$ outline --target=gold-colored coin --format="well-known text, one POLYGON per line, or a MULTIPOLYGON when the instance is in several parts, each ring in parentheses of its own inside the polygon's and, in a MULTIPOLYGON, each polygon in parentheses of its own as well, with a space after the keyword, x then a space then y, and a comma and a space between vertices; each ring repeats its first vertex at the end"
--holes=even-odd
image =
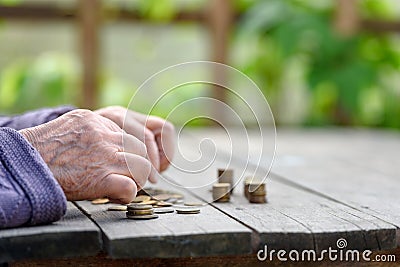
POLYGON ((169 207, 173 206, 173 204, 168 202, 162 201, 160 201, 156 203, 157 206, 162 207, 169 207))
POLYGON ((131 210, 127 211, 127 214, 130 215, 150 215, 154 213, 153 210, 154 209, 150 209, 148 210, 131 210))
POLYGON ((107 198, 97 198, 99 199, 95 199, 90 202, 95 205, 101 204, 105 204, 110 202, 111 201, 107 198))
POLYGON ((252 196, 254 195, 250 195, 249 198, 249 202, 252 203, 266 203, 267 201, 265 195, 262 196, 258 195, 252 196))
POLYGON ((170 198, 176 199, 180 200, 178 199, 183 199, 184 197, 184 196, 180 194, 174 193, 175 194, 170 194, 170 198))
POLYGON ((159 194, 157 195, 156 195, 152 197, 154 200, 161 201, 165 201, 169 199, 170 197, 171 199, 171 195, 169 194, 159 194))
POLYGON ((156 205, 158 201, 154 200, 147 200, 149 201, 144 201, 139 204, 150 205, 156 205))
POLYGON ((140 196, 136 196, 132 202, 133 203, 138 203, 147 201, 151 200, 151 197, 150 196, 142 195, 138 195, 140 196))
POLYGON ((123 205, 117 205, 113 206, 108 207, 108 209, 106 210, 111 211, 127 211, 127 206, 123 205))
POLYGON ((214 200, 214 202, 230 202, 230 197, 229 196, 227 197, 226 195, 222 197, 214 200))
POLYGON ((228 183, 216 183, 213 185, 213 189, 212 196, 214 201, 217 202, 229 202, 230 196, 230 184, 228 183))
POLYGON ((151 205, 147 205, 142 203, 137 203, 133 204, 129 204, 127 207, 128 210, 147 210, 152 209, 152 206, 151 205))

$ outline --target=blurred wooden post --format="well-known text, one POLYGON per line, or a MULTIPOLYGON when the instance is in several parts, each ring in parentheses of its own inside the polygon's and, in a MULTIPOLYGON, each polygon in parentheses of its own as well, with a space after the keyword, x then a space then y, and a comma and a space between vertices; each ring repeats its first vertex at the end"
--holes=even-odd
POLYGON ((344 36, 350 36, 356 33, 359 29, 360 24, 360 20, 357 11, 357 0, 336 0, 337 5, 336 12, 334 22, 334 27, 338 33, 344 36))
MULTIPOLYGON (((210 0, 206 16, 208 20, 208 24, 211 35, 212 61, 226 64, 228 60, 229 50, 229 43, 230 33, 233 21, 233 10, 231 0, 210 0)), ((226 89, 217 86, 213 86, 213 91, 212 96, 220 101, 225 102, 227 97, 227 93, 226 89)), ((225 84, 227 80, 227 73, 220 68, 219 68, 214 71, 214 82, 225 84)), ((222 123, 224 117, 216 105, 213 113, 216 119, 219 119, 222 123)))
POLYGON ((82 68, 83 73, 82 82, 82 92, 81 97, 79 100, 81 107, 91 109, 98 107, 98 76, 99 54, 99 38, 98 33, 101 3, 101 0, 79 0, 79 16, 80 38, 80 44, 82 68))

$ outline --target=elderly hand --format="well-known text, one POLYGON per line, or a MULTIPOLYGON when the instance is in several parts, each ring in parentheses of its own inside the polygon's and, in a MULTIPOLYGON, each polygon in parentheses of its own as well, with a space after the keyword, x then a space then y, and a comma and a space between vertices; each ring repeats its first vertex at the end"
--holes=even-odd
POLYGON ((52 121, 35 127, 19 131, 39 152, 44 160, 63 189, 68 200, 75 200, 92 199, 106 196, 118 203, 129 203, 136 195, 138 188, 145 184, 151 172, 151 163, 146 158, 147 153, 146 145, 136 137, 125 133, 117 124, 104 117, 87 110, 74 110, 52 121))
MULTIPOLYGON (((174 153, 175 145, 175 132, 174 127, 171 123, 156 116, 149 116, 142 114, 117 106, 111 106, 96 111, 94 112, 109 119, 116 123, 120 127, 124 129, 127 133, 136 137, 140 140, 145 143, 147 149, 148 157, 156 170, 161 171, 165 170, 169 165, 174 153)), ((152 175, 149 180, 155 182, 155 175, 152 175)))

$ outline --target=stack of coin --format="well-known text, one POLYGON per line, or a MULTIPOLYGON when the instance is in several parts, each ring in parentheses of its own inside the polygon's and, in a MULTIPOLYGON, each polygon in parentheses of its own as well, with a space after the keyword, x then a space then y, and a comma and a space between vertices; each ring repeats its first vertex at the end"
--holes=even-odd
POLYGON ((185 206, 178 206, 180 207, 176 207, 175 209, 178 214, 196 214, 200 213, 200 209, 199 207, 185 206))
POLYGON ((230 200, 230 184, 228 183, 217 183, 213 185, 213 192, 212 190, 213 200, 216 202, 229 202, 230 200))
POLYGON ((244 180, 244 197, 245 195, 246 199, 249 199, 249 185, 251 182, 253 178, 251 177, 246 177, 244 180))
POLYGON ((231 169, 218 169, 218 179, 219 183, 229 183, 230 185, 230 191, 233 192, 234 187, 233 174, 233 170, 231 169))
POLYGON ((265 183, 257 182, 252 182, 248 184, 248 199, 250 203, 266 203, 266 194, 265 183))
POLYGON ((151 205, 137 204, 130 204, 127 206, 127 210, 126 214, 127 218, 132 219, 153 219, 158 218, 158 215, 154 214, 154 210, 152 206, 151 205))

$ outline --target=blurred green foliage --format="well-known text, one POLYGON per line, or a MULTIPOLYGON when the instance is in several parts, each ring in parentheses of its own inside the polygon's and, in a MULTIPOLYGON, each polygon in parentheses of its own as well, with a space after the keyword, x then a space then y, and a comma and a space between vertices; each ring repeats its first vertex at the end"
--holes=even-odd
POLYGON ((79 69, 76 63, 70 55, 65 55, 57 53, 45 53, 34 59, 19 59, 13 62, 1 72, 0 79, 0 106, 2 110, 6 110, 11 113, 18 112, 45 106, 55 106, 63 104, 74 103, 78 92, 78 75, 77 70, 79 69))
MULTIPOLYGON (((256 39, 257 47, 244 63, 244 71, 261 85, 273 109, 277 110, 277 105, 282 87, 287 85, 286 74, 294 60, 304 74, 304 81, 309 89, 311 99, 306 124, 317 125, 324 125, 328 124, 400 127, 400 95, 399 86, 387 81, 399 76, 400 66, 400 59, 399 38, 389 34, 378 34, 369 32, 365 29, 350 37, 344 37, 336 33, 333 24, 334 1, 270 0, 266 1, 255 1, 247 7, 238 29, 238 34, 243 39, 256 39)), ((360 6, 362 13, 377 18, 393 18, 390 2, 386 1, 367 0, 362 2, 360 6)))
MULTIPOLYGON (((303 123, 307 125, 356 125, 400 128, 400 90, 399 86, 400 56, 400 37, 388 33, 379 34, 363 29, 353 36, 344 37, 336 33, 332 23, 336 0, 309 1, 305 0, 234 0, 234 6, 240 17, 232 37, 233 43, 244 41, 245 45, 252 43, 248 50, 246 57, 236 66, 254 79, 266 95, 275 114, 279 113, 283 91, 300 82, 308 89, 307 115, 303 123), (287 78, 294 67, 301 76, 300 80, 291 80, 287 78)), ((77 57, 55 53, 46 53, 34 59, 16 60, 0 72, 0 104, 2 111, 17 112, 31 108, 69 103, 77 104, 80 70, 77 57)), ((190 10, 203 8, 205 1, 147 0, 123 2, 130 8, 137 9, 142 16, 155 22, 168 22, 182 9, 190 10)), ((101 80, 101 105, 126 104, 130 97, 131 85, 117 79, 111 73, 103 73, 101 80)), ((365 18, 392 20, 400 19, 393 11, 393 0, 364 0, 358 2, 360 14, 365 18)), ((0 0, 1 4, 15 5, 23 0, 0 0)), ((113 1, 103 1, 104 5, 112 9, 113 1)), ((156 112, 162 114, 162 109, 156 112)))

